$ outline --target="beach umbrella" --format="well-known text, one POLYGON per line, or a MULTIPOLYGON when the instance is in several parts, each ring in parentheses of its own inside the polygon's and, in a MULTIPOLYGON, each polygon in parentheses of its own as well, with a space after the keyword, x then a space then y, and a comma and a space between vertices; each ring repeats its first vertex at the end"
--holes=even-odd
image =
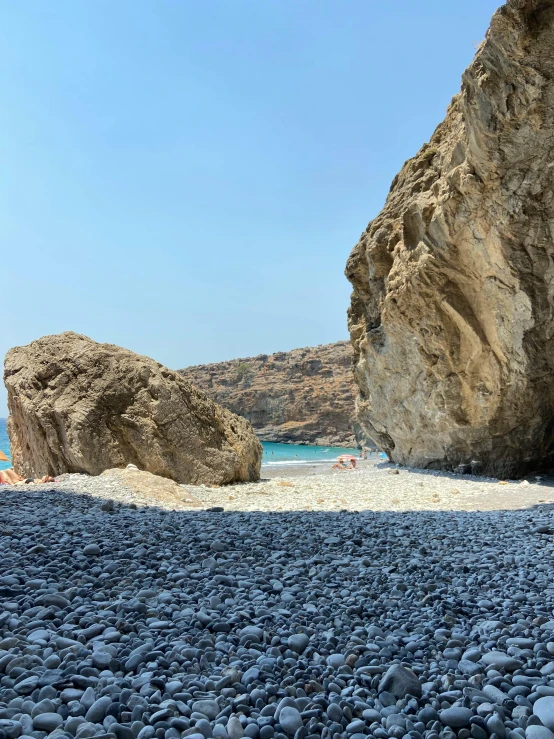
POLYGON ((341 455, 337 458, 340 460, 350 461, 351 460, 357 460, 357 457, 353 455, 347 454, 343 454, 345 455, 341 455))
POLYGON ((10 462, 7 456, 0 450, 0 461, 10 462))

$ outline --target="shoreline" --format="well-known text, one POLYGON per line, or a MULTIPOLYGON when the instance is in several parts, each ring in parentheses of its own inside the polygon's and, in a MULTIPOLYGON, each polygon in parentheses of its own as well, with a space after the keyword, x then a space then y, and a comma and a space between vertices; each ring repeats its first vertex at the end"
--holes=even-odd
POLYGON ((298 462, 267 464, 262 464, 260 479, 288 478, 318 476, 330 474, 343 474, 350 471, 354 472, 368 467, 372 467, 385 460, 375 457, 372 459, 363 460, 357 459, 356 466, 356 470, 334 470, 332 467, 336 460, 331 460, 302 462, 298 462))
POLYGON ((86 496, 91 499, 135 507, 171 510, 190 509, 192 500, 199 510, 217 507, 226 511, 261 512, 307 511, 312 512, 373 511, 399 513, 414 511, 460 512, 503 511, 550 506, 554 504, 554 476, 548 476, 519 481, 506 481, 453 473, 402 468, 380 459, 360 460, 357 469, 333 470, 331 464, 322 463, 263 468, 260 481, 215 487, 200 485, 172 485, 179 493, 153 494, 143 486, 132 488, 116 477, 103 475, 95 477, 78 474, 63 474, 57 482, 37 485, 0 487, 0 501, 5 494, 17 491, 37 495, 53 491, 86 496))
POLYGON ((554 476, 509 481, 431 470, 419 470, 399 467, 381 459, 362 461, 356 470, 334 470, 324 464, 286 470, 262 469, 262 479, 256 483, 240 483, 228 489, 219 489, 185 486, 187 491, 208 506, 222 505, 226 510, 243 511, 308 511, 317 512, 358 511, 406 512, 413 511, 498 511, 522 509, 554 504, 554 476))

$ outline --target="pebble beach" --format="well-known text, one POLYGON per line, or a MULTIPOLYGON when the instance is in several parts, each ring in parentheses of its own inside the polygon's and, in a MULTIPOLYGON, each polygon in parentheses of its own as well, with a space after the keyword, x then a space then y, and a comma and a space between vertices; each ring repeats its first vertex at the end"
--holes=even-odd
POLYGON ((13 180, 4 217, 10 239, 9 268, 20 280, 4 280, 4 389, 0 392, 0 461, 0 739, 554 739, 554 474, 534 474, 515 480, 403 467, 389 460, 514 476, 530 469, 554 469, 554 395, 552 341, 554 330, 554 0, 504 0, 485 32, 488 3, 429 3, 169 2, 8 2, 2 53, 11 74, 4 88, 11 138, 3 169, 13 180), (404 153, 380 212, 374 207, 390 165, 404 153), (342 268, 336 269, 351 229, 361 234, 342 268), (453 98, 451 76, 470 56, 474 55, 453 98), (443 122, 432 126, 434 87, 440 108, 450 99, 443 122), (370 189, 371 220, 354 225, 370 189), (300 340, 329 341, 336 330, 340 341, 290 349, 300 340), (431 138, 406 160, 406 149, 431 130, 431 138), (112 343, 121 339, 164 362, 112 343), (352 290, 345 317, 345 278, 352 290), (218 360, 178 369, 179 363, 218 360))
POLYGON ((375 459, 357 462, 357 469, 333 470, 330 465, 307 466, 294 468, 262 468, 262 481, 220 489, 185 486, 188 492, 209 505, 222 505, 227 510, 268 510, 275 511, 298 510, 318 511, 363 510, 383 511, 436 510, 499 510, 520 508, 554 502, 554 478, 538 476, 523 480, 509 481, 432 471, 410 470, 375 459))
POLYGON ((283 478, 266 471, 263 482, 222 488, 186 487, 183 494, 199 501, 200 508, 184 510, 182 502, 150 501, 111 478, 70 475, 51 485, 3 487, 0 492, 1 575, 0 580, 0 737, 156 739, 362 739, 368 735, 380 739, 554 739, 554 717, 554 526, 548 481, 507 482, 396 469, 392 465, 369 462, 356 471, 322 471, 283 478))
MULTIPOLYGON (((225 511, 378 511, 473 511, 522 509, 554 503, 554 476, 532 476, 523 480, 503 480, 442 472, 406 469, 375 458, 367 461, 359 461, 356 469, 333 470, 331 464, 293 467, 263 467, 260 481, 217 487, 202 485, 180 485, 181 494, 156 494, 152 489, 142 490, 126 485, 122 477, 64 474, 53 484, 25 486, 35 494, 52 488, 70 495, 77 493, 98 501, 113 501, 119 504, 161 508, 165 510, 188 510, 192 499, 197 500, 200 508, 223 507, 225 511)), ((23 486, 1 486, 0 492, 23 491, 23 486)))

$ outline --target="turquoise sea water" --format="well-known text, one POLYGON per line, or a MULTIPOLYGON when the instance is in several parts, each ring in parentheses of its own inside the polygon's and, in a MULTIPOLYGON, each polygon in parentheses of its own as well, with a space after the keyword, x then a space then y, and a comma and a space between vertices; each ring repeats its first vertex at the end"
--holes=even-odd
MULTIPOLYGON (((339 455, 348 453, 359 457, 359 450, 339 447, 321 446, 311 446, 263 442, 263 465, 277 466, 282 465, 295 465, 310 464, 335 460, 339 455)), ((0 419, 0 448, 9 458, 10 454, 9 442, 6 430, 6 419, 0 419)), ((10 463, 0 462, 0 469, 9 468, 10 463)))
POLYGON ((336 459, 340 454, 351 454, 359 458, 359 450, 341 447, 321 446, 315 446, 262 442, 263 450, 262 466, 295 465, 312 464, 322 462, 328 462, 336 459))
MULTIPOLYGON (((10 449, 9 442, 6 429, 6 419, 0 419, 0 450, 4 452, 9 458, 10 454, 10 449)), ((6 469, 12 465, 8 462, 8 463, 0 461, 0 469, 6 469)))

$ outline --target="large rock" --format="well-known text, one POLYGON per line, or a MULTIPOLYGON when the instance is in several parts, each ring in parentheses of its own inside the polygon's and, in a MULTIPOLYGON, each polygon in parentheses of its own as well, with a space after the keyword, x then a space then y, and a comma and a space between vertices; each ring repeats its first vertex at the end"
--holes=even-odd
POLYGON ((26 346, 13 348, 6 356, 4 380, 8 391, 9 418, 8 425, 14 467, 22 476, 83 472, 96 475, 107 469, 134 464, 142 470, 183 483, 219 484, 259 479, 262 449, 248 422, 217 405, 178 374, 151 359, 113 345, 96 343, 87 337, 68 332, 58 335, 44 337, 26 346))
POLYGON ((363 426, 396 462, 427 468, 466 469, 494 475, 515 475, 554 462, 554 147, 554 3, 550 0, 510 0, 495 13, 486 38, 463 77, 461 93, 453 99, 445 119, 417 155, 406 163, 393 182, 384 208, 368 227, 350 256, 345 273, 354 286, 348 324, 355 353, 355 376, 359 388, 358 417, 363 426))

